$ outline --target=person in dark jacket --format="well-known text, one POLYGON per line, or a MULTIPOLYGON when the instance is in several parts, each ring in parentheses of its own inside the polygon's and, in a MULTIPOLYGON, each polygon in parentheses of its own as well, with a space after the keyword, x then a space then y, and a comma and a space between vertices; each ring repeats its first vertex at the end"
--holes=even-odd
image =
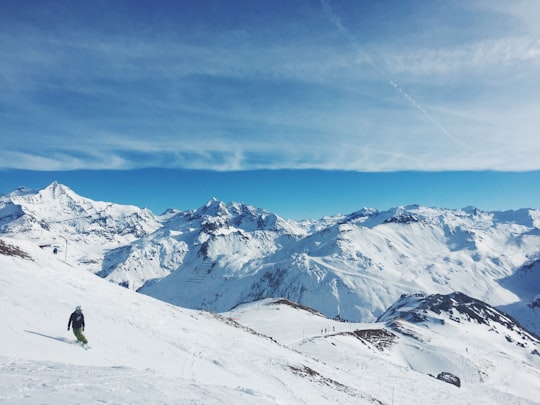
POLYGON ((75 310, 71 315, 69 319, 67 330, 69 331, 71 326, 73 328, 73 332, 77 340, 86 345, 88 342, 86 338, 83 334, 85 326, 85 322, 81 307, 77 306, 75 310))

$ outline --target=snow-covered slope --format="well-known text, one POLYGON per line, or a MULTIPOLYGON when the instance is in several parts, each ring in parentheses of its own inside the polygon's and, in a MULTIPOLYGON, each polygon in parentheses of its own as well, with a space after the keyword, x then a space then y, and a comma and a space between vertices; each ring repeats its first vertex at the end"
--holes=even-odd
POLYGON ((483 212, 473 208, 454 210, 415 206, 399 207, 383 212, 365 208, 351 214, 300 222, 287 220, 265 210, 238 203, 227 204, 213 199, 201 208, 185 212, 170 210, 159 216, 138 208, 91 201, 77 195, 67 187, 55 183, 40 191, 18 190, 0 199, 0 233, 6 237, 27 238, 51 251, 54 244, 60 248, 58 257, 77 267, 84 268, 112 282, 180 306, 222 312, 244 303, 270 297, 282 297, 315 308, 327 316, 362 322, 373 321, 403 294, 446 294, 459 291, 505 310, 534 332, 540 334, 538 308, 531 305, 540 293, 540 210, 526 209, 508 212, 483 212))
MULTIPOLYGON (((83 270, 68 266, 27 243, 17 243, 16 247, 32 259, 0 255, 0 333, 2 340, 0 347, 0 403, 220 403, 330 403, 326 398, 333 398, 338 403, 348 403, 352 400, 362 403, 372 403, 364 390, 351 385, 345 392, 337 385, 321 383, 294 370, 313 369, 327 382, 340 375, 335 370, 212 314, 178 308, 109 283, 83 270), (68 316, 76 304, 81 304, 86 315, 86 335, 92 349, 86 350, 75 344, 72 334, 66 330, 68 316)), ((2 245, 13 247, 13 240, 2 245)))
MULTIPOLYGON (((415 388, 402 386, 394 380, 402 372, 408 374, 412 371, 447 381, 444 377, 453 376, 460 387, 477 387, 478 393, 464 403, 482 402, 480 391, 488 388, 535 400, 540 390, 540 339, 523 329, 509 317, 486 304, 461 294, 423 296, 419 295, 405 295, 388 310, 377 323, 361 324, 335 321, 286 300, 270 300, 242 305, 229 312, 234 319, 297 350, 341 369, 361 379, 386 373, 389 378, 378 381, 369 380, 369 384, 379 390, 392 389, 396 403, 401 403, 402 390, 412 394, 415 388)), ((454 403, 455 397, 439 398, 440 403, 454 403)), ((420 403, 434 403, 419 396, 420 403)))
POLYGON ((532 337, 523 348, 481 324, 465 321, 453 323, 444 315, 445 323, 411 323, 403 319, 399 330, 391 327, 396 321, 391 319, 375 324, 358 324, 339 322, 285 300, 277 302, 268 300, 242 306, 220 316, 209 313, 176 307, 110 283, 81 268, 72 266, 27 240, 0 238, 0 374, 0 402, 18 404, 63 403, 91 404, 95 403, 270 404, 411 404, 426 403, 494 404, 533 404, 540 395, 540 357, 533 353, 539 344, 532 337), (66 330, 68 317, 75 305, 82 305, 87 324, 85 332, 92 349, 86 350, 74 343, 72 334, 66 330), (427 375, 446 371, 460 378, 460 388, 427 375))

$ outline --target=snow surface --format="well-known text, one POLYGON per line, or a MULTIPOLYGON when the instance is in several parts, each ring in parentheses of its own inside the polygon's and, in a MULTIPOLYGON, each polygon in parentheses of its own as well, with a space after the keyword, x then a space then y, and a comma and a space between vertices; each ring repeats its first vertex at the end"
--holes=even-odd
POLYGON ((33 241, 2 238, 3 243, 26 253, 29 258, 0 254, 0 403, 13 404, 254 404, 535 404, 540 396, 540 357, 492 332, 483 325, 451 323, 432 328, 401 322, 410 335, 399 334, 388 348, 379 351, 375 343, 359 339, 349 332, 356 330, 384 328, 384 324, 358 324, 337 322, 289 304, 266 300, 241 306, 220 315, 177 307, 115 285, 84 270, 64 263, 60 257, 40 248, 33 241), (92 349, 86 350, 74 343, 74 336, 66 330, 68 318, 76 305, 82 305, 86 319, 86 336, 92 349), (462 379, 460 388, 428 376, 443 371, 451 372, 462 379))

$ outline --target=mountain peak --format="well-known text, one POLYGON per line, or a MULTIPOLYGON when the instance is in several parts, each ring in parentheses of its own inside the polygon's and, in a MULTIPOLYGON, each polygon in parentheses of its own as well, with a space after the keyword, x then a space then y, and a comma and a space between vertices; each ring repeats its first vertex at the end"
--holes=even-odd
POLYGON ((205 204, 204 208, 208 208, 216 204, 219 204, 219 200, 215 197, 213 197, 205 204))
POLYGON ((431 323, 444 324, 447 320, 459 323, 471 322, 481 325, 486 325, 493 329, 501 329, 505 331, 507 340, 511 342, 510 333, 518 336, 520 340, 540 343, 540 338, 533 333, 526 330, 512 317, 484 302, 459 292, 454 292, 446 295, 440 294, 425 295, 421 294, 403 294, 398 301, 377 319, 378 322, 394 322, 397 318, 414 323, 431 323))
POLYGON ((39 194, 44 196, 46 195, 52 197, 53 199, 57 199, 66 196, 71 197, 78 196, 75 192, 68 187, 54 180, 53 182, 41 190, 40 190, 39 194))
POLYGON ((214 197, 212 197, 199 211, 204 214, 209 215, 215 216, 220 215, 226 215, 228 214, 227 205, 223 202, 214 197))

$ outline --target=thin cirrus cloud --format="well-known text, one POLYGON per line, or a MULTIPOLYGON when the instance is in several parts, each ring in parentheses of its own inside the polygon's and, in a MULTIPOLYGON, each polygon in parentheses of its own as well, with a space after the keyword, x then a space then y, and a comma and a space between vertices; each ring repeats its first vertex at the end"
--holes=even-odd
POLYGON ((495 40, 488 40, 453 48, 439 49, 426 49, 408 50, 404 52, 391 54, 388 64, 394 73, 407 73, 417 75, 438 75, 474 73, 476 71, 490 70, 494 73, 522 63, 531 63, 530 70, 537 68, 540 64, 540 37, 526 36, 525 37, 507 38, 495 40))
POLYGON ((181 29, 172 24, 130 23, 129 14, 115 30, 93 28, 90 20, 77 30, 78 16, 63 26, 12 22, 0 30, 0 80, 3 90, 0 100, 1 139, 4 145, 0 167, 51 170, 95 168, 179 167, 219 170, 241 170, 267 168, 313 168, 370 171, 413 170, 539 170, 537 130, 540 126, 538 110, 540 39, 523 0, 515 8, 479 1, 466 6, 451 1, 455 15, 445 20, 446 28, 455 38, 435 29, 432 42, 428 31, 444 18, 419 2, 401 14, 383 10, 379 26, 363 31, 361 20, 376 10, 364 10, 359 2, 323 1, 319 3, 289 2, 291 8, 301 4, 303 14, 292 12, 263 28, 242 20, 239 27, 216 23, 200 10, 191 11, 198 23, 182 20, 181 29), (469 24, 467 36, 453 35, 462 16, 469 24), (419 8, 428 22, 418 23, 414 7, 419 8), (497 26, 489 26, 488 16, 496 15, 497 26), (483 16, 478 27, 471 27, 477 14, 483 16), (395 22, 401 32, 384 31, 395 22), (409 17, 417 32, 402 22, 409 17))

